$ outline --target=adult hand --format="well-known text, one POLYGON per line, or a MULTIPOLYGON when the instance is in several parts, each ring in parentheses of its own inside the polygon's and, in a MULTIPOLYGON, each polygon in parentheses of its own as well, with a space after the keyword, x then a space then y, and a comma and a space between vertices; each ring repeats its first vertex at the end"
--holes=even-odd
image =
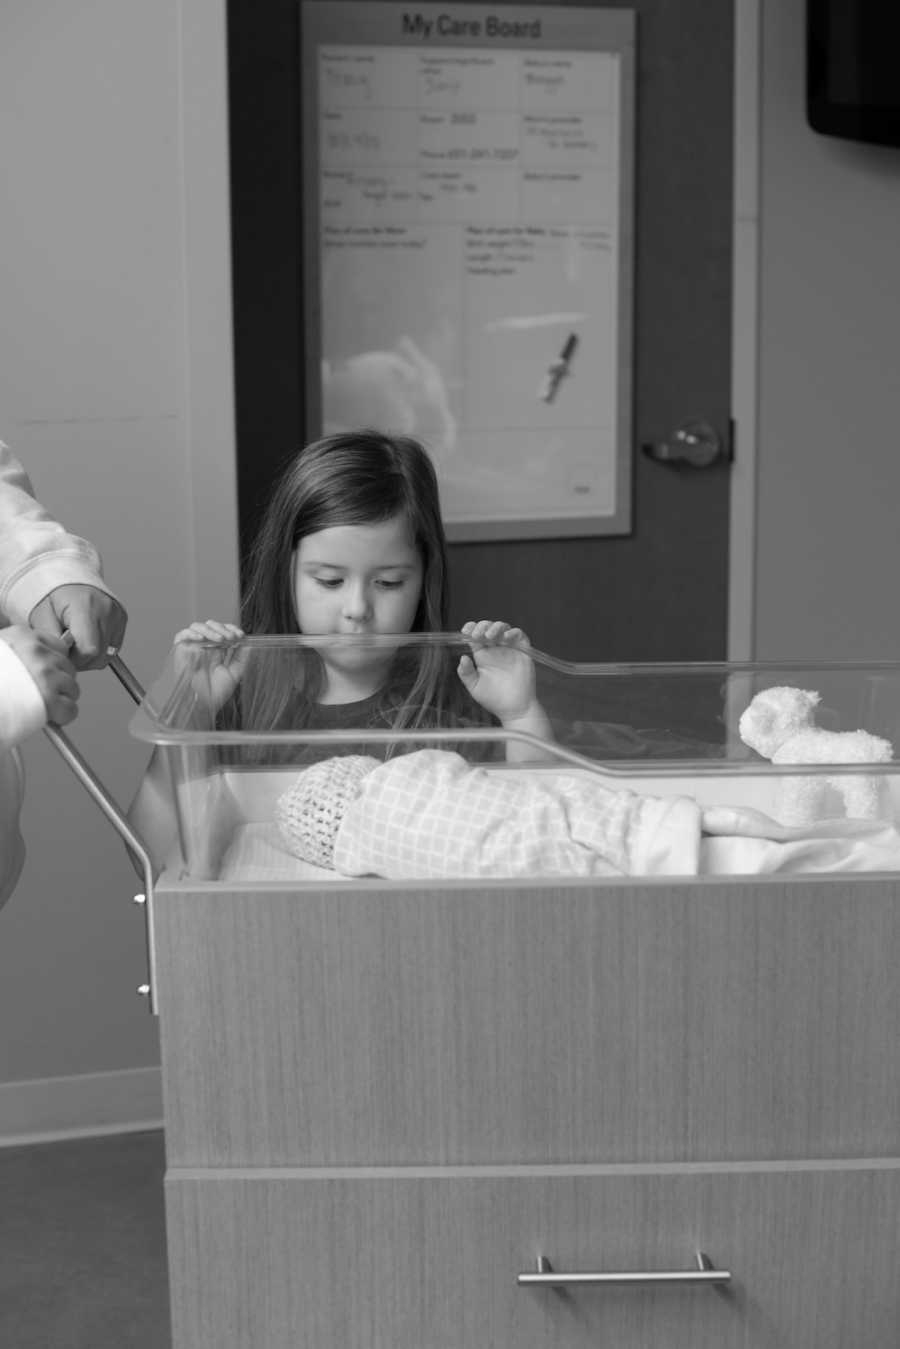
POLYGON ((29 616, 29 625, 42 636, 59 638, 67 629, 73 638, 69 657, 77 670, 99 668, 107 664, 109 648, 118 650, 123 638, 128 618, 121 605, 111 596, 97 587, 84 584, 70 584, 57 587, 33 608, 29 616))
POLYGON ((461 632, 472 641, 472 655, 462 655, 457 668, 459 678, 476 701, 504 724, 521 719, 530 713, 535 703, 535 681, 534 664, 528 652, 531 643, 522 630, 500 621, 482 620, 464 624, 461 632))
POLYGON ((42 635, 25 625, 14 625, 0 630, 0 639, 8 645, 25 666, 41 693, 49 721, 61 726, 68 724, 77 716, 77 702, 79 695, 75 669, 69 657, 66 642, 59 637, 42 635))

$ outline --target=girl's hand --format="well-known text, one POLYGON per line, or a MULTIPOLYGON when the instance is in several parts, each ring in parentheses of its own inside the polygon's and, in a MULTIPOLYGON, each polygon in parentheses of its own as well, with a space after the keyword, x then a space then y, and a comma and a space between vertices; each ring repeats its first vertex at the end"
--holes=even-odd
POLYGON ((465 623, 461 631, 472 642, 473 652, 461 657, 457 670, 460 679, 473 698, 505 726, 529 716, 535 707, 535 677, 533 661, 528 654, 530 643, 528 637, 520 630, 500 621, 482 620, 465 623))
POLYGON ((195 622, 177 633, 174 640, 176 650, 175 657, 179 669, 192 669, 191 683, 198 696, 216 712, 234 695, 246 666, 247 652, 238 645, 245 634, 240 628, 233 624, 208 620, 203 622, 195 622), (215 643, 218 649, 213 652, 191 652, 191 644, 202 641, 215 643))

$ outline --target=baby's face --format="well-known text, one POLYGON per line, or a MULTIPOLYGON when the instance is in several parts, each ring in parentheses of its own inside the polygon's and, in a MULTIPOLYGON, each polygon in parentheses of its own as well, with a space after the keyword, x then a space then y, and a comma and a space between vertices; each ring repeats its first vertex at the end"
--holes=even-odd
MULTIPOLYGON (((333 526, 303 538, 294 553, 294 598, 299 630, 306 635, 347 635, 364 636, 410 632, 423 588, 423 564, 404 517, 398 515, 388 520, 368 525, 333 526)), ((376 689, 392 653, 386 650, 375 651, 362 645, 344 649, 324 648, 322 654, 327 670, 353 677, 358 687, 349 690, 351 696, 365 697, 376 689), (371 680, 366 672, 371 665, 371 680)))

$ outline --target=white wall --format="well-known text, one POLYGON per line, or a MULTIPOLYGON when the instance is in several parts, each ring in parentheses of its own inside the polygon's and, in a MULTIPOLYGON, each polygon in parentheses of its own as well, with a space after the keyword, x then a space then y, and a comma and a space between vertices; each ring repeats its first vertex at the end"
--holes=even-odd
POLYGON ((807 127, 804 108, 804 0, 764 0, 762 12, 759 346, 759 382, 754 622, 756 658, 900 659, 900 618, 895 598, 898 567, 898 502, 900 498, 900 377, 898 373, 900 318, 900 150, 822 137, 807 127))
MULTIPOLYGON (((222 344, 230 320, 226 222, 223 4, 214 1, 138 0, 4 0, 0 19, 0 436, 13 446, 33 477, 38 496, 70 529, 91 539, 102 552, 107 578, 126 604, 131 619, 122 654, 144 683, 158 673, 176 629, 195 616, 232 616, 237 595, 230 354, 222 344)), ((23 823, 29 854, 24 876, 0 919, 0 1134, 30 1127, 22 1100, 34 1101, 48 1129, 54 1117, 44 1089, 23 1094, 13 1083, 49 1078, 63 1124, 104 1109, 103 1096, 122 1092, 122 1080, 98 1077, 94 1098, 68 1109, 62 1077, 134 1070, 132 1117, 154 1114, 158 1052, 156 1025, 135 990, 146 974, 142 916, 130 898, 140 887, 116 835, 42 735, 27 744, 28 799, 23 823)), ((146 755, 126 730, 133 706, 109 671, 83 676, 81 713, 70 734, 116 797, 127 805, 146 755)), ((129 1106, 109 1103, 110 1120, 129 1106)))

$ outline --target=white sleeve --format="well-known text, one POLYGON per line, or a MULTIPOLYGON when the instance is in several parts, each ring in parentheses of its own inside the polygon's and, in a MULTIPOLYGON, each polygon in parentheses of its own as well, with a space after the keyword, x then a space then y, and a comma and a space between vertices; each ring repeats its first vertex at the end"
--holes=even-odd
POLYGON ((33 607, 55 588, 68 584, 87 584, 111 593, 102 578, 100 557, 94 547, 85 540, 69 533, 35 500, 30 480, 19 462, 6 445, 0 442, 0 615, 13 623, 26 623, 33 607))
POLYGON ((25 666, 5 641, 0 641, 0 752, 16 745, 30 734, 44 725, 47 719, 47 711, 39 689, 25 666))

